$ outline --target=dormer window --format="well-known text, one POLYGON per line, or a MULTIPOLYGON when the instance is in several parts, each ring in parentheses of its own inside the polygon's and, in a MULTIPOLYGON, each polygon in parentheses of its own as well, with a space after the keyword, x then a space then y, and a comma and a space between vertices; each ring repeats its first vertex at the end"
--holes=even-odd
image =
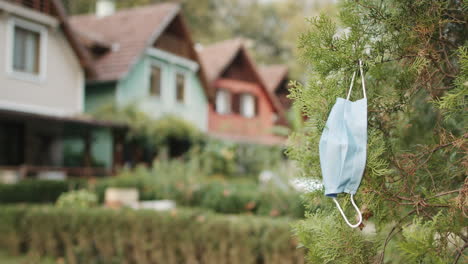
POLYGON ((185 74, 181 73, 176 73, 176 101, 180 103, 183 103, 185 98, 185 94, 186 78, 185 74))
POLYGON ((218 89, 216 93, 216 103, 215 101, 216 112, 220 114, 230 114, 231 112, 231 93, 228 91, 224 89, 218 89))
POLYGON ((154 96, 160 97, 161 95, 161 88, 162 74, 161 67, 155 65, 151 67, 150 84, 150 94, 154 96))
POLYGON ((9 61, 8 70, 13 76, 29 80, 39 80, 45 78, 46 57, 47 43, 46 41, 47 31, 46 27, 27 21, 15 18, 12 18, 9 22, 10 37, 11 39, 10 43, 11 47, 10 50, 11 58, 9 61))
POLYGON ((256 116, 256 107, 257 109, 256 102, 256 98, 253 94, 247 93, 243 93, 240 97, 240 114, 245 117, 250 118, 252 118, 256 116))

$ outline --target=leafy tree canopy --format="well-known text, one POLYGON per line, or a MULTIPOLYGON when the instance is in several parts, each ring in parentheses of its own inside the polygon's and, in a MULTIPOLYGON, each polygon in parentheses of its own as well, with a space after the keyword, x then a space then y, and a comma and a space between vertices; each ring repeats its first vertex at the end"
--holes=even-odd
MULTIPOLYGON (((185 19, 190 28, 196 42, 206 45, 227 39, 241 37, 252 40, 251 48, 258 62, 267 64, 276 63, 285 63, 289 65, 294 76, 301 76, 303 72, 302 66, 293 59, 296 49, 295 43, 299 33, 305 29, 306 25, 304 18, 312 15, 322 8, 329 14, 334 12, 333 7, 328 0, 318 1, 298 0, 282 1, 222 0, 117 0, 117 8, 128 8, 162 2, 176 2, 181 3, 185 19)), ((63 0, 70 14, 94 13, 96 0, 63 0)))

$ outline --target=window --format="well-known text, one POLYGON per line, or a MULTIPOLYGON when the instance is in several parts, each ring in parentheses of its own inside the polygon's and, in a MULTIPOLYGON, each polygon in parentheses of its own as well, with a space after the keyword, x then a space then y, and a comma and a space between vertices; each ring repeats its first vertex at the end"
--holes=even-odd
POLYGON ((38 32, 32 31, 15 25, 14 30, 14 35, 13 58, 13 67, 14 71, 25 72, 27 73, 38 74, 40 66, 39 64, 40 58, 40 35, 38 32))
POLYGON ((10 57, 9 57, 7 70, 14 76, 30 80, 37 80, 45 77, 45 65, 47 45, 46 41, 47 31, 46 27, 40 25, 16 18, 11 18, 9 22, 9 38, 12 40, 8 42, 10 46, 9 51, 10 57))
POLYGON ((181 73, 176 73, 176 100, 179 102, 184 102, 185 94, 185 75, 181 73))
POLYGON ((229 91, 222 89, 218 89, 216 95, 216 100, 215 104, 216 108, 216 112, 220 114, 227 114, 231 113, 231 95, 229 91))
POLYGON ((256 98, 254 95, 247 93, 245 93, 241 95, 240 100, 240 114, 244 116, 244 117, 251 118, 255 116, 256 114, 256 98))
POLYGON ((162 74, 161 68, 157 66, 153 66, 151 67, 150 84, 150 94, 156 96, 161 96, 161 82, 162 78, 161 72, 162 74))

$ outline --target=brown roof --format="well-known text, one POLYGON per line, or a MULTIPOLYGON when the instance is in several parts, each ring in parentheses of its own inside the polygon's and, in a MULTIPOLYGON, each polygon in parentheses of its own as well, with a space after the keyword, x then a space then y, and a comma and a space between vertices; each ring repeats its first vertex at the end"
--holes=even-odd
POLYGON ((224 71, 234 60, 238 54, 242 52, 245 56, 247 62, 251 67, 257 81, 265 91, 270 101, 280 118, 280 123, 285 124, 287 123, 283 107, 276 96, 271 92, 268 89, 263 79, 258 71, 257 67, 244 45, 244 40, 239 38, 235 39, 227 40, 204 47, 199 52, 199 56, 207 77, 208 81, 211 85, 219 78, 224 71))
POLYGON ((201 63, 203 64, 206 74, 207 78, 210 83, 216 80, 227 67, 233 60, 238 53, 242 46, 243 40, 238 38, 239 39, 235 39, 227 40, 210 45, 202 48, 199 52, 201 63))
POLYGON ((274 93, 279 87, 279 86, 284 79, 287 78, 288 72, 288 68, 286 65, 282 65, 278 64, 279 65, 273 65, 263 66, 259 67, 259 72, 264 81, 264 82, 266 86, 269 91, 274 93))
POLYGON ((180 11, 180 5, 171 3, 164 3, 122 10, 117 12, 112 15, 104 17, 98 17, 94 14, 86 15, 80 15, 71 17, 70 22, 74 29, 83 37, 87 39, 98 39, 103 43, 112 43, 111 51, 95 60, 95 64, 97 75, 93 80, 102 81, 110 81, 117 80, 125 76, 144 51, 146 47, 155 41, 156 39, 180 11))

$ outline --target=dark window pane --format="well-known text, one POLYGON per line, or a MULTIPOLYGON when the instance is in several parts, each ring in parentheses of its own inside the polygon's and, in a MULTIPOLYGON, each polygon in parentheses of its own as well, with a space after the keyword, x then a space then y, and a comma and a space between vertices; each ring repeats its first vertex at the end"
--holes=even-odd
POLYGON ((16 166, 20 165, 24 163, 24 124, 2 121, 0 123, 0 166, 16 166))
POLYGON ((151 69, 150 86, 150 93, 151 95, 160 96, 161 94, 161 70, 159 67, 155 66, 154 65, 151 69))
POLYGON ((14 28, 14 36, 13 59, 13 69, 16 71, 39 74, 40 66, 40 33, 32 31, 16 26, 14 28))
POLYGON ((183 74, 179 73, 177 73, 176 76, 176 100, 179 102, 184 102, 185 90, 185 77, 183 74))

